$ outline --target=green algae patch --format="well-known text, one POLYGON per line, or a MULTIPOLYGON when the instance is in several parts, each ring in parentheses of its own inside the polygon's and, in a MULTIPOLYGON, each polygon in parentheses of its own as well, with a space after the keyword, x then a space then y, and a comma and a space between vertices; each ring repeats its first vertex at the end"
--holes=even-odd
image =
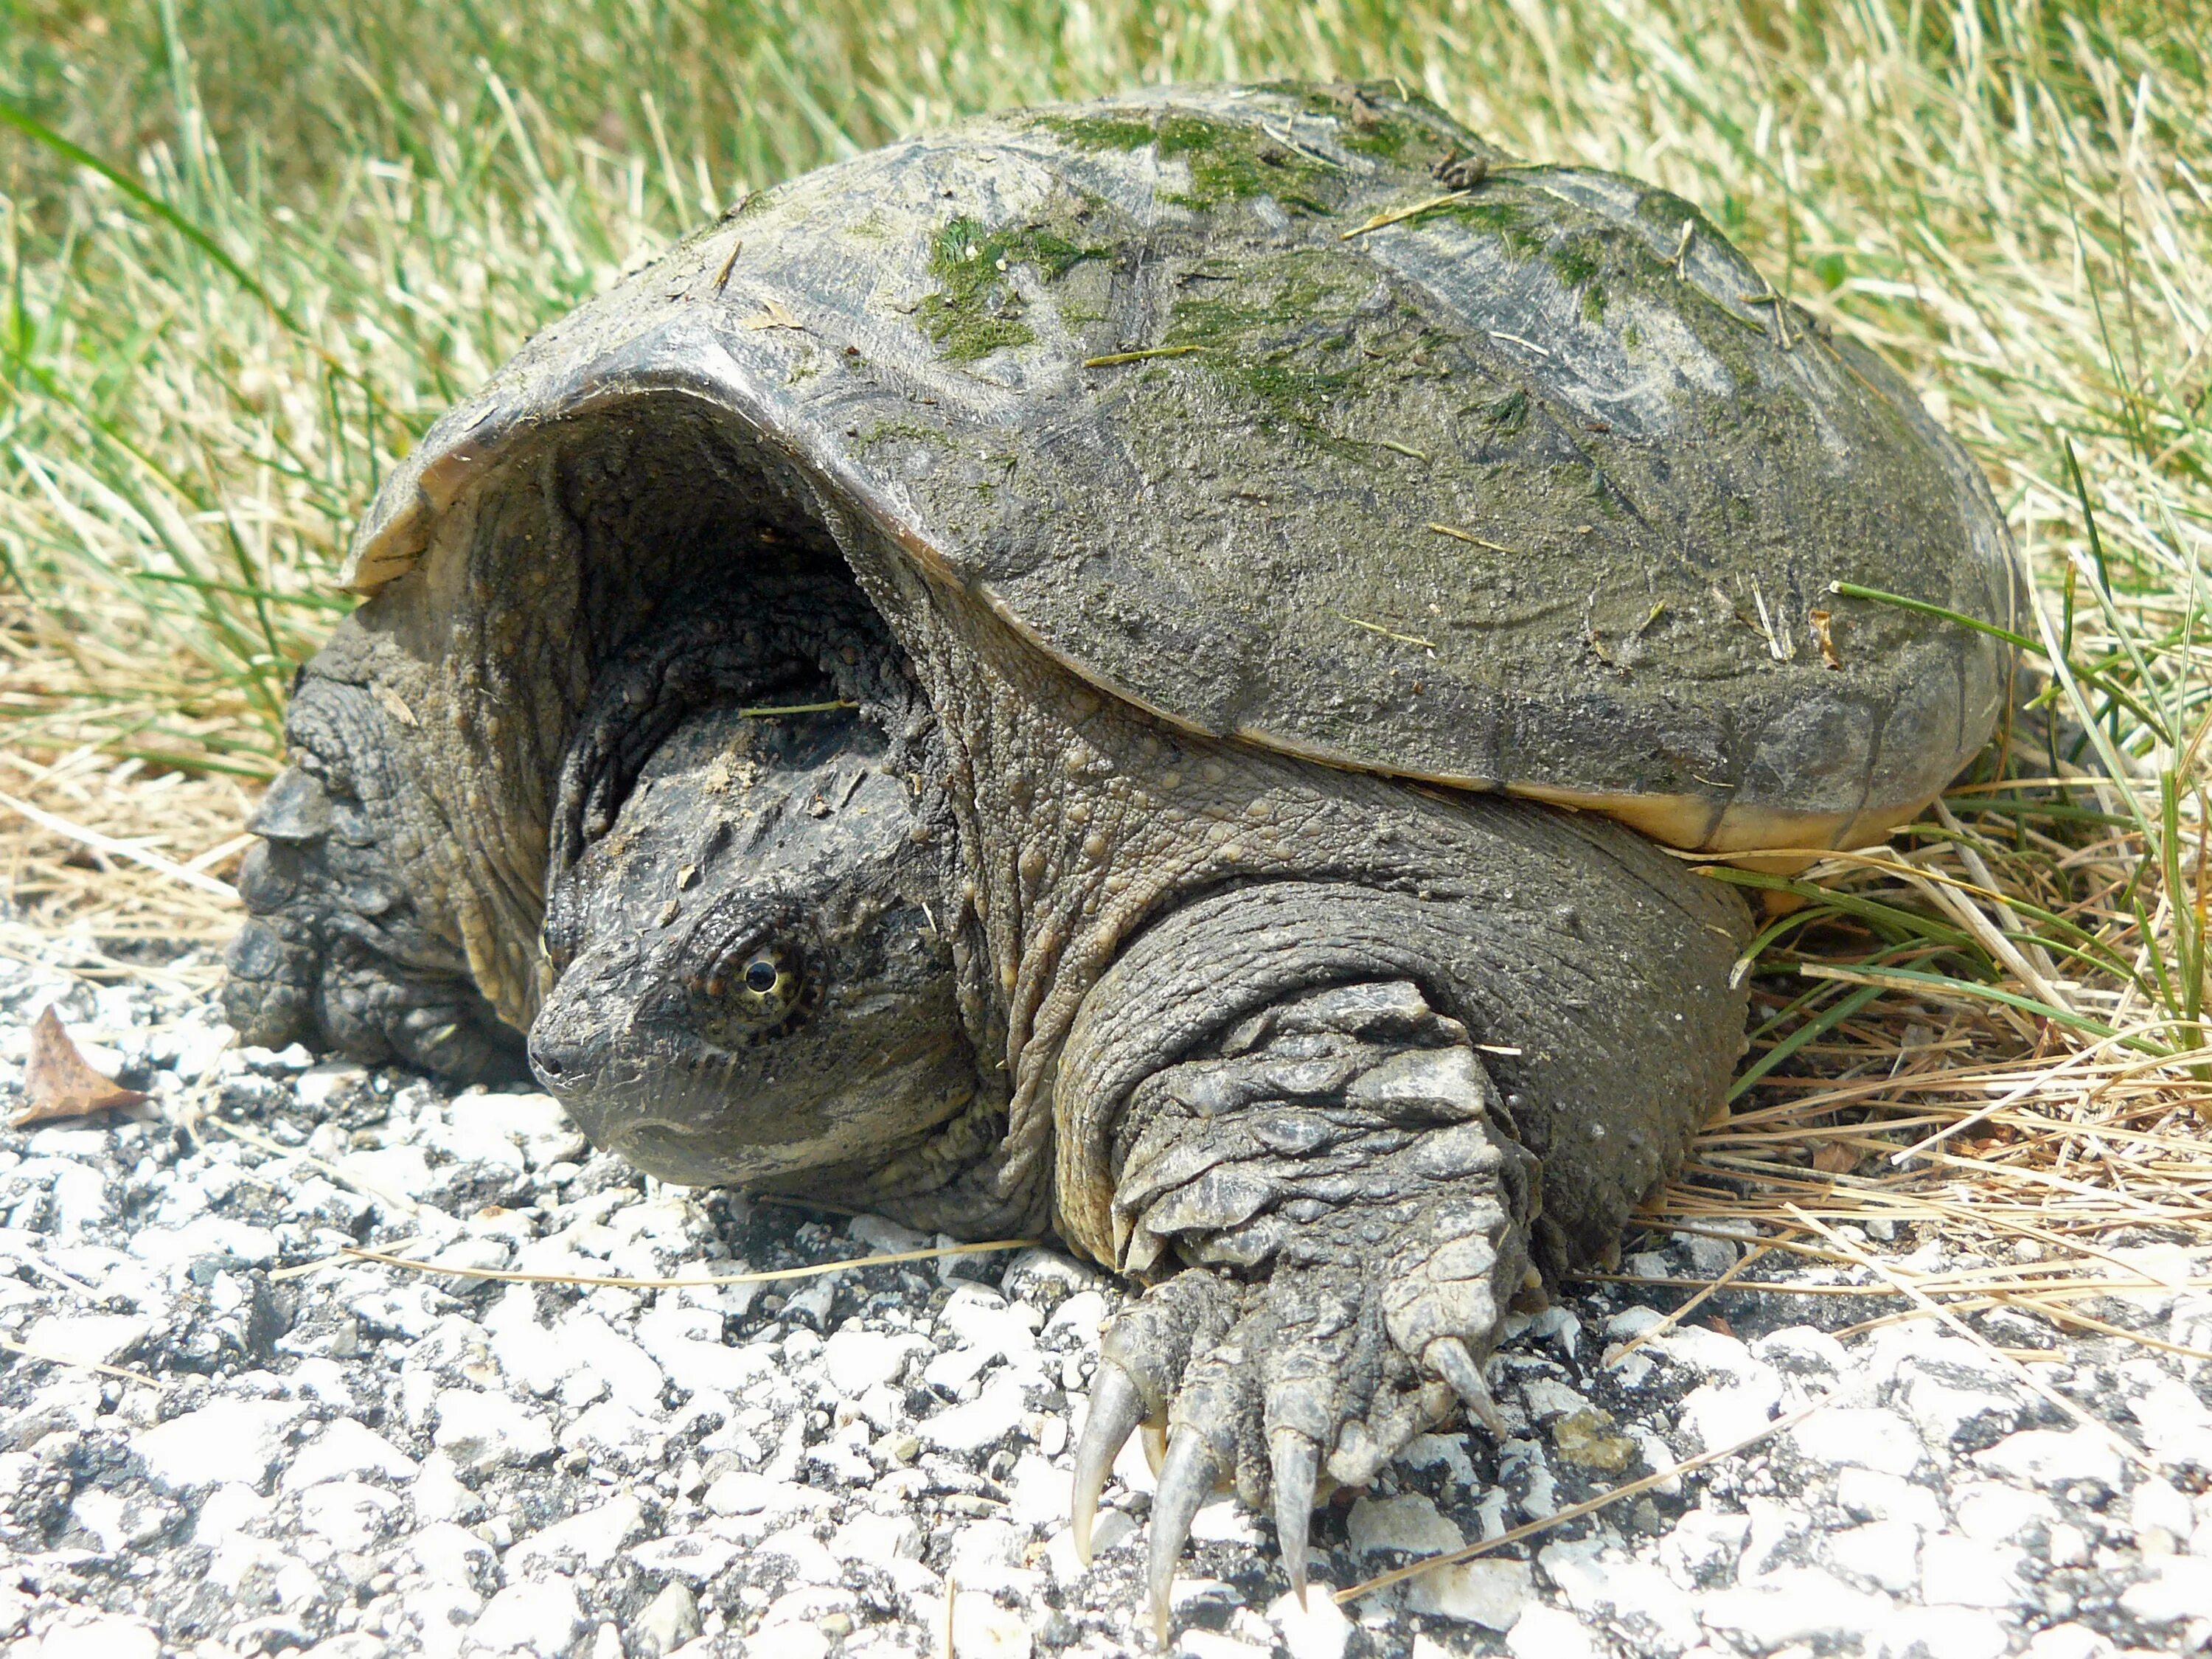
POLYGON ((1060 280, 1076 264, 1107 257, 1108 248, 1079 244, 1048 228, 1034 225, 988 229, 972 217, 962 216, 947 222, 934 237, 928 266, 939 287, 921 302, 919 325, 949 362, 971 362, 1000 349, 1030 344, 1036 335, 1023 316, 1025 306, 1010 277, 1015 267, 1027 264, 1048 283, 1060 280))
POLYGON ((1428 458, 1437 453, 1442 432, 1427 416, 1406 413, 1401 402, 1416 385, 1443 386, 1449 379, 1457 339, 1414 307, 1377 302, 1378 271, 1364 258, 1330 243, 1198 266, 1172 307, 1158 350, 1183 353, 1220 388, 1248 430, 1290 433, 1340 458, 1365 461, 1379 442, 1428 458))
POLYGON ((1158 153, 1163 160, 1182 160, 1189 173, 1189 188, 1164 195, 1164 200, 1203 210, 1231 201, 1268 196, 1283 204, 1320 215, 1333 211, 1334 191, 1328 188, 1339 172, 1334 166, 1286 146, 1260 126, 1218 119, 1184 112, 1170 112, 1163 116, 1158 131, 1158 153))
POLYGON ((1475 138, 1441 108, 1419 94, 1403 94, 1390 82, 1366 82, 1355 87, 1328 88, 1296 81, 1266 83, 1261 89, 1296 102, 1301 114, 1332 119, 1336 125, 1336 143, 1345 151, 1395 163, 1425 165, 1449 150, 1474 146, 1475 138))
POLYGON ((1031 128, 1049 132, 1070 147, 1088 152, 1128 152, 1148 147, 1157 139, 1157 129, 1150 114, 1141 116, 1044 114, 1033 118, 1031 128))
POLYGON ((886 442, 899 441, 926 442, 947 449, 956 447, 950 435, 939 429, 905 422, 881 421, 873 424, 854 440, 854 449, 862 453, 886 442))
POLYGON ((1170 107, 1152 117, 1045 114, 1033 118, 1032 129, 1048 132, 1071 148, 1090 152, 1129 152, 1152 146, 1162 160, 1181 161, 1189 175, 1188 188, 1162 193, 1163 201, 1202 211, 1235 202, 1267 196, 1293 210, 1316 214, 1333 212, 1344 189, 1339 166, 1284 142, 1262 123, 1218 118, 1199 112, 1170 107))
POLYGON ((1325 249, 1306 248, 1237 264, 1177 299, 1172 309, 1163 346, 1196 349, 1208 370, 1273 418, 1300 428, 1313 436, 1326 436, 1322 416, 1347 392, 1354 369, 1348 322, 1361 296, 1372 287, 1376 274, 1363 263, 1325 249))
POLYGON ((1534 204, 1498 197, 1493 186, 1462 199, 1441 202, 1424 214, 1423 218, 1449 218, 1485 234, 1500 242, 1510 255, 1520 259, 1547 253, 1551 246, 1534 204))

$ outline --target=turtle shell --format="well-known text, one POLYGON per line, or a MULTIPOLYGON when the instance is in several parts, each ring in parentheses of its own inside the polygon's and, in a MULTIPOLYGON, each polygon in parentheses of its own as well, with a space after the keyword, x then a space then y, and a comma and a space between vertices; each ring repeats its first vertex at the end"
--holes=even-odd
MULTIPOLYGON (((1176 725, 1346 767, 1602 810, 1676 847, 1726 851, 1850 845, 1915 813, 1987 739, 2007 696, 2011 659, 2000 638, 1942 616, 1836 592, 1850 583, 2011 631, 2022 592, 2007 533, 1979 472, 1882 362, 1792 306, 1686 201, 1609 172, 1511 161, 1423 102, 1378 88, 1158 88, 1106 102, 1004 113, 843 161, 757 196, 535 338, 482 392, 444 417, 385 488, 358 535, 347 583, 363 593, 410 582, 439 595, 438 548, 465 540, 480 566, 488 530, 441 531, 489 476, 543 456, 548 434, 612 414, 627 446, 593 462, 622 489, 663 489, 701 443, 822 525, 866 582, 891 565, 1019 632, 1085 679, 1176 725)), ((550 606, 584 603, 568 580, 513 588, 550 606)), ((543 529, 511 534, 495 558, 527 567, 543 529)), ((692 524, 694 560, 720 556, 692 524)))

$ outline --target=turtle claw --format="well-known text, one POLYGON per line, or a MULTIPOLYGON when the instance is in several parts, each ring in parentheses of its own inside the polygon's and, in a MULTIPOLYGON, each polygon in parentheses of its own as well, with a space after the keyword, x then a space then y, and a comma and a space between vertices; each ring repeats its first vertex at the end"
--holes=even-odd
POLYGON ((1224 1471, 1207 1437, 1195 1427, 1185 1425, 1172 1434, 1163 1464, 1152 1507, 1147 1572, 1150 1605, 1158 1644, 1165 1648, 1170 1628, 1170 1595, 1174 1574, 1197 1513, 1212 1495, 1224 1471))
POLYGON ((1270 1438, 1271 1482, 1279 1548, 1293 1590, 1302 1608, 1305 1606, 1308 1583, 1307 1550, 1311 1516, 1317 1493, 1320 1467, 1319 1449, 1310 1438, 1294 1430, 1278 1430, 1270 1438))
POLYGON ((1481 1371, 1467 1345, 1458 1337, 1446 1336, 1431 1342, 1423 1356, 1429 1366, 1453 1388, 1471 1416, 1494 1436, 1503 1440, 1508 1429, 1481 1371))
POLYGON ((1092 1559, 1092 1533, 1098 1498, 1113 1463, 1131 1433, 1148 1415, 1138 1385, 1122 1368, 1110 1360, 1102 1360, 1096 1376, 1089 1410, 1076 1452, 1073 1487, 1072 1527, 1078 1560, 1087 1566, 1092 1559))

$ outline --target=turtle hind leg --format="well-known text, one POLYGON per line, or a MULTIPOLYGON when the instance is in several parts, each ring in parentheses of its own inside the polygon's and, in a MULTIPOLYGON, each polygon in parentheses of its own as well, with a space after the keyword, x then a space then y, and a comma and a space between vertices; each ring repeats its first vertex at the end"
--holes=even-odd
POLYGON ((499 1020, 471 978, 463 949, 435 926, 426 860, 408 859, 409 830, 374 744, 377 732, 366 694, 354 687, 311 679, 295 705, 289 731, 306 755, 273 783, 247 826, 264 838, 243 860, 238 883, 248 918, 228 949, 224 1012, 245 1043, 277 1048, 295 1042, 369 1064, 393 1060, 462 1081, 527 1076, 521 1037, 499 1020))
POLYGON ((1481 1370, 1527 1273, 1538 1170, 1517 1141, 1463 1027, 1431 1010, 1418 987, 1402 981, 1341 986, 1292 1000, 1258 1024, 1250 1047, 1164 1068, 1134 1091, 1114 1207, 1125 1257, 1147 1266, 1173 1255, 1193 1265, 1158 1285, 1109 1332, 1077 1459, 1076 1526, 1082 1539, 1103 1469, 1138 1422, 1165 1419, 1168 1445, 1153 1508, 1148 1575, 1153 1619, 1164 1641, 1171 1577, 1197 1509, 1222 1485, 1274 1516, 1291 1583, 1303 1592, 1310 1510, 1328 1486, 1364 1485, 1411 1440, 1461 1407, 1478 1422, 1498 1423, 1481 1370))

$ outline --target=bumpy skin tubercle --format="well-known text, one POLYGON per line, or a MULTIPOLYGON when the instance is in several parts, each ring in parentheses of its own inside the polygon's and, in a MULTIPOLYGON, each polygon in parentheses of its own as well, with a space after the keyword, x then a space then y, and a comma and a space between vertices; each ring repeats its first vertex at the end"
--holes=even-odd
POLYGON ((1458 1403, 1475 1422, 1497 1420, 1481 1370, 1534 1259, 1553 1274, 1609 1249, 1632 1203, 1674 1161, 1741 1044, 1742 1003, 1726 971, 1744 923, 1734 900, 1664 860, 1592 866, 1569 890, 1545 891, 1542 859, 1524 858, 1502 907, 1323 883, 1286 882, 1228 890, 1177 910, 1140 935, 1087 998, 1061 1060, 1062 1156, 1079 1177, 1062 1194, 1111 1195, 1063 1218, 1072 1233, 1108 1224, 1094 1249, 1159 1285, 1109 1336, 1078 1456, 1075 1525, 1084 1539, 1103 1471, 1137 1420, 1166 1419, 1169 1443, 1153 1512, 1149 1574, 1154 1620, 1164 1642, 1171 1576, 1195 1510, 1220 1484, 1273 1513, 1287 1571, 1302 1589, 1309 1512, 1324 1486, 1360 1485, 1458 1403), (1571 1034, 1545 1000, 1573 1005, 1571 1034))
POLYGON ((409 858, 427 798, 394 758, 385 712, 365 687, 319 677, 305 678, 288 714, 287 732, 298 760, 270 789, 248 825, 264 839, 245 859, 238 884, 250 918, 228 950, 225 1013, 246 1042, 276 1048, 298 1041, 370 1064, 392 1060, 460 1079, 525 1073, 520 1035, 501 1021, 472 979, 465 950, 447 921, 432 861, 409 858))

